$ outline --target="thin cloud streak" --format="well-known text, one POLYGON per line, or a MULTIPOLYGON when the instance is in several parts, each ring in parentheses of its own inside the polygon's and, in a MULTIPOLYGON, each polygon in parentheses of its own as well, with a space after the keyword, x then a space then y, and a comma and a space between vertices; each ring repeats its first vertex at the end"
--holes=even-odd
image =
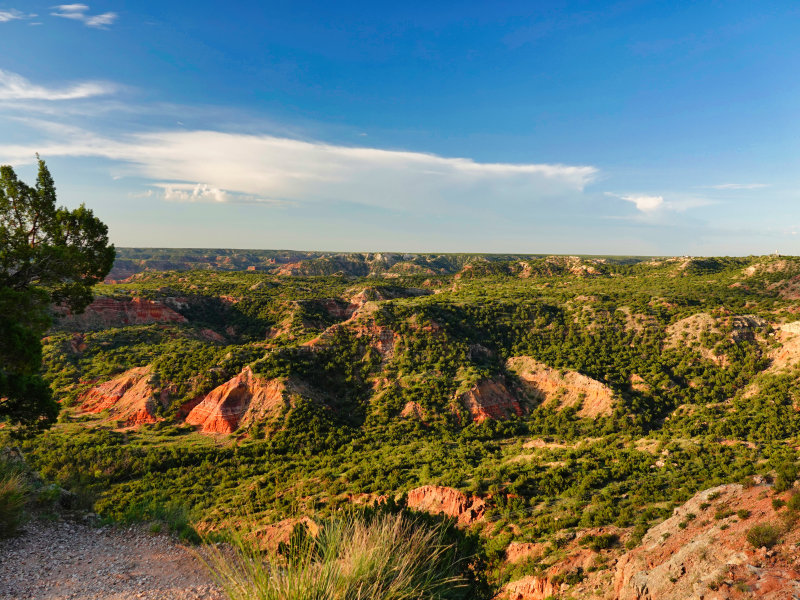
POLYGON ((73 100, 111 94, 116 91, 117 87, 111 83, 96 81, 91 81, 76 83, 64 88, 49 88, 34 84, 22 76, 18 74, 0 69, 0 100, 39 100, 52 101, 73 100))
POLYGON ((467 158, 449 158, 425 153, 344 146, 265 135, 251 135, 210 131, 168 131, 135 135, 120 139, 112 139, 75 131, 59 134, 57 128, 49 130, 59 141, 28 146, 0 146, 0 161, 29 161, 35 150, 43 156, 101 157, 122 163, 132 175, 163 183, 157 183, 172 200, 227 202, 231 201, 294 202, 344 202, 395 209, 429 209, 444 205, 454 207, 485 206, 487 202, 509 207, 529 204, 554 198, 576 197, 599 173, 595 167, 552 164, 479 163, 467 158))
POLYGON ((717 185, 705 186, 710 189, 725 190, 746 190, 759 189, 769 187, 769 184, 757 183, 742 184, 740 183, 726 183, 717 185))
POLYGON ((50 13, 52 16, 79 21, 89 27, 100 28, 105 28, 115 22, 119 15, 114 12, 110 12, 93 15, 88 14, 90 7, 85 4, 65 4, 52 7, 56 11, 50 13))

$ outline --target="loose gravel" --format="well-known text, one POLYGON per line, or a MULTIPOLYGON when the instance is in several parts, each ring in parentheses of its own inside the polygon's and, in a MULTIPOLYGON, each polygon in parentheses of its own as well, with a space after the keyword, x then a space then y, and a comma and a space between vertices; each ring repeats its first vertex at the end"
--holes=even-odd
POLYGON ((52 521, 35 520, 26 524, 20 536, 0 542, 0 600, 64 600, 68 599, 91 600, 224 600, 224 596, 215 586, 203 566, 188 549, 167 536, 150 534, 144 527, 98 527, 82 522, 63 520, 52 521))

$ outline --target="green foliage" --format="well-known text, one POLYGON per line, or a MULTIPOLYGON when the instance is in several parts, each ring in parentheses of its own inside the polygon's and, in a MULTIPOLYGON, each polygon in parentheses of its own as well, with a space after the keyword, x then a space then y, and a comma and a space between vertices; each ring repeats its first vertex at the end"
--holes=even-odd
POLYGON ((786 461, 777 467, 777 477, 774 486, 774 490, 777 492, 782 492, 791 488, 796 480, 798 475, 797 467, 795 463, 786 461))
POLYGON ((746 536, 747 541, 756 549, 763 547, 770 548, 779 543, 782 532, 778 526, 768 523, 762 523, 753 526, 747 531, 746 536))
POLYGON ((166 525, 169 531, 177 535, 182 541, 194 544, 198 544, 201 540, 199 535, 191 523, 189 512, 185 506, 174 502, 160 502, 152 500, 145 500, 128 505, 118 518, 119 522, 127 524, 139 522, 151 522, 151 530, 161 531, 161 524, 166 525))
POLYGON ((580 539, 580 544, 589 548, 597 552, 598 551, 610 548, 614 546, 620 541, 616 534, 602 534, 596 535, 590 534, 580 539))
POLYGON ((36 186, 30 186, 20 181, 11 166, 0 166, 0 418, 30 426, 46 426, 55 419, 58 409, 40 373, 41 361, 41 337, 50 322, 48 311, 51 303, 79 313, 92 300, 92 285, 102 280, 112 267, 115 251, 108 243, 106 226, 83 205, 71 211, 57 206, 54 182, 44 162, 40 160, 36 186))

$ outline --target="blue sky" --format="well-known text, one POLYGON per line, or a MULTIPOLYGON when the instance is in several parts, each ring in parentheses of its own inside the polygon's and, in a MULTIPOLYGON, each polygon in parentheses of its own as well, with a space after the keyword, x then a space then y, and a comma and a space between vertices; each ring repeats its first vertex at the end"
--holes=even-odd
POLYGON ((800 5, 796 2, 385 2, 97 2, 61 5, 32 1, 0 0, 0 163, 14 165, 30 179, 37 150, 50 166, 65 205, 87 204, 109 225, 113 242, 125 246, 143 246, 622 254, 800 254, 800 5))

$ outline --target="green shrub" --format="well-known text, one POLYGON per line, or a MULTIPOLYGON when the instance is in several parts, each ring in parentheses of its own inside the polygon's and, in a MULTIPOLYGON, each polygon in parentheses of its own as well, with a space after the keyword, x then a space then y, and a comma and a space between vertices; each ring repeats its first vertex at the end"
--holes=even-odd
POLYGON ((790 510, 795 512, 800 511, 800 493, 793 493, 788 500, 787 505, 790 510))
POLYGON ((199 536, 191 523, 187 509, 182 505, 175 503, 162 503, 155 501, 137 503, 130 505, 120 517, 120 521, 124 523, 144 522, 151 521, 150 531, 156 533, 156 525, 161 530, 160 524, 165 524, 170 532, 177 535, 181 540, 195 545, 201 541, 199 536))
POLYGON ((782 492, 791 488, 797 478, 798 474, 796 465, 792 462, 787 461, 781 464, 777 469, 777 475, 774 486, 774 490, 777 492, 782 492))
POLYGON ((619 539, 616 534, 601 534, 597 535, 588 535, 581 538, 580 543, 583 546, 588 547, 594 551, 598 551, 610 548, 618 543, 619 539))
POLYGON ((734 510, 727 508, 721 508, 716 511, 714 516, 715 520, 721 520, 726 518, 734 514, 734 510))
POLYGON ((779 542, 781 533, 779 528, 772 524, 767 523, 763 523, 754 526, 749 529, 746 534, 747 541, 755 548, 759 548, 763 547, 770 548, 779 542))
POLYGON ((741 509, 736 512, 736 513, 739 519, 744 520, 750 517, 751 513, 749 510, 745 509, 741 509))
POLYGON ((316 536, 295 536, 289 547, 284 549, 283 555, 263 555, 252 541, 237 533, 232 536, 233 553, 229 553, 210 547, 203 557, 218 582, 232 600, 305 600, 315 598, 329 600, 395 600, 425 598, 438 600, 465 598, 469 593, 466 581, 459 573, 465 565, 458 558, 453 545, 446 543, 443 528, 431 529, 403 515, 382 515, 371 520, 353 517, 330 520, 323 525, 316 536))

